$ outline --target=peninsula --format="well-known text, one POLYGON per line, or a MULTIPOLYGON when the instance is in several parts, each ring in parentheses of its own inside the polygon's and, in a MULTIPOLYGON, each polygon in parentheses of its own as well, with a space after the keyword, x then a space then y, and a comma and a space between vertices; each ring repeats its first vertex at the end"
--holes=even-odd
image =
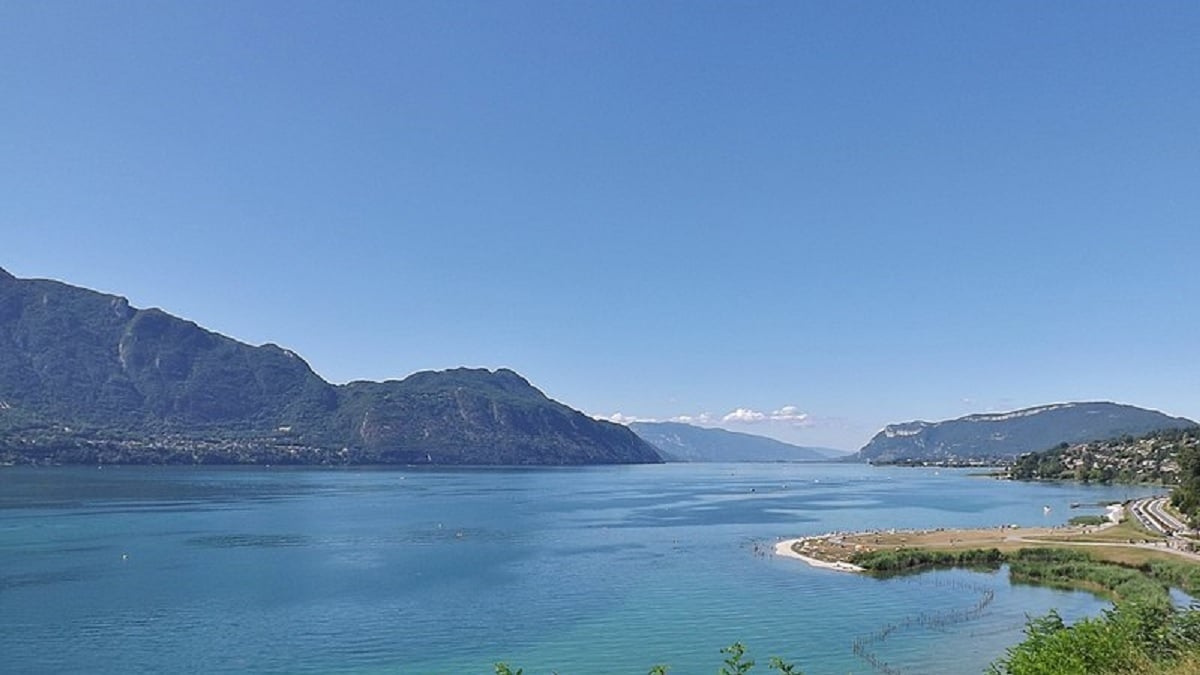
MULTIPOLYGON (((1045 528, 1002 526, 992 528, 840 533, 777 542, 776 554, 799 559, 817 567, 879 575, 903 574, 938 568, 997 569, 1004 564, 1013 583, 1039 584, 1087 591, 1111 600, 1115 606, 1099 616, 1083 619, 1068 626, 1056 612, 1028 619, 1025 641, 1009 648, 1004 656, 993 663, 988 672, 1015 675, 1042 673, 1090 675, 1192 675, 1200 670, 1200 610, 1179 607, 1168 592, 1170 588, 1179 588, 1194 598, 1200 591, 1200 554, 1195 553, 1195 531, 1175 529, 1181 523, 1164 510, 1166 498, 1158 497, 1110 507, 1104 522, 1045 528)), ((882 662, 867 641, 855 641, 854 652, 875 666, 882 662)), ((983 613, 991 597, 986 593, 975 606, 952 615, 956 621, 983 613)), ((875 636, 877 640, 886 639, 888 629, 875 636)))
POLYGON ((831 533, 815 536, 781 540, 775 544, 775 554, 801 560, 816 567, 861 572, 891 572, 914 568, 956 565, 955 556, 979 550, 996 551, 995 562, 1004 561, 1007 555, 1025 549, 1071 548, 1084 551, 1093 559, 1115 564, 1136 566, 1159 560, 1185 560, 1200 563, 1200 554, 1194 550, 1199 543, 1194 532, 1180 532, 1178 523, 1164 524, 1143 514, 1161 511, 1163 498, 1138 500, 1125 504, 1109 505, 1102 524, 1072 524, 1054 527, 1023 527, 1004 525, 989 528, 867 531, 850 533, 831 533), (885 562, 888 557, 908 558, 899 568, 885 562))

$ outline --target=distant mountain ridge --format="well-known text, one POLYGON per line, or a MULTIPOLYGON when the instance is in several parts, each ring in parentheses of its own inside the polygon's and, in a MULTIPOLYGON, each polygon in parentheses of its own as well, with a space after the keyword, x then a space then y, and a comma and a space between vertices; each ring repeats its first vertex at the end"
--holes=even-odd
POLYGON ((551 399, 512 370, 459 369, 416 373, 402 380, 333 385, 321 379, 297 354, 272 344, 252 347, 156 309, 136 309, 124 298, 49 280, 19 279, 0 268, 0 463, 221 463, 334 464, 380 463, 548 465, 661 462, 655 450, 624 426, 596 420, 551 399))
POLYGON ((1034 407, 1010 412, 975 414, 940 422, 916 421, 889 425, 879 432, 855 455, 855 459, 871 462, 1001 460, 1011 459, 1023 453, 1044 450, 1061 443, 1076 443, 1113 438, 1124 435, 1141 436, 1154 431, 1194 427, 1197 423, 1186 418, 1169 416, 1160 412, 1112 402, 1066 402, 1034 407))
POLYGON ((787 461, 825 461, 844 458, 848 453, 826 448, 818 448, 799 446, 761 436, 713 428, 705 428, 677 422, 633 422, 628 426, 644 440, 653 445, 667 462, 764 462, 787 461))

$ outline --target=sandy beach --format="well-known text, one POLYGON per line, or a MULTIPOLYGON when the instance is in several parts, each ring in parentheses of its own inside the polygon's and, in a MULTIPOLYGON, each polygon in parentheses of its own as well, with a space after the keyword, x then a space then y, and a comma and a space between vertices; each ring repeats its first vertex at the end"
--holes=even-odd
POLYGON ((799 539, 790 539, 777 542, 774 551, 776 555, 800 560, 814 567, 852 572, 860 572, 864 569, 849 562, 828 562, 798 553, 793 546, 806 540, 802 538, 799 539))

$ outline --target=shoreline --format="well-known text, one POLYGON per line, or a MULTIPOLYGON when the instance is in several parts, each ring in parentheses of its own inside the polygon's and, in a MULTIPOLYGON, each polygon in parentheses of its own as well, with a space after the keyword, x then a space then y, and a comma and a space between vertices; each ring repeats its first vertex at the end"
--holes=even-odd
POLYGON ((1125 518, 1126 504, 1106 505, 1104 522, 1098 525, 1019 526, 1014 524, 972 528, 893 529, 852 532, 839 531, 776 540, 774 555, 799 560, 812 567, 849 572, 869 571, 854 562, 855 556, 868 553, 913 549, 946 552, 996 549, 1007 554, 1025 548, 1071 548, 1088 550, 1096 559, 1136 567, 1151 561, 1183 558, 1196 563, 1200 558, 1195 542, 1190 546, 1173 546, 1171 539, 1144 529, 1131 519, 1125 518))
POLYGON ((818 537, 796 538, 783 540, 776 543, 774 549, 775 555, 799 560, 815 568, 828 569, 846 572, 863 572, 864 568, 848 562, 835 561, 831 562, 804 555, 796 551, 794 547, 811 539, 822 539, 833 535, 822 535, 818 537))

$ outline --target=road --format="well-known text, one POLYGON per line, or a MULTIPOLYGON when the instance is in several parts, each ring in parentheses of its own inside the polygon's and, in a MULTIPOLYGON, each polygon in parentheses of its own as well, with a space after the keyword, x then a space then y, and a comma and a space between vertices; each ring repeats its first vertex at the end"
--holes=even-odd
MULTIPOLYGON (((1161 496, 1135 500, 1129 503, 1129 510, 1142 526, 1149 530, 1167 536, 1167 541, 1128 543, 1129 544, 1090 542, 1072 542, 1072 546, 1123 546, 1161 551, 1200 561, 1200 554, 1193 550, 1194 540, 1182 535, 1196 535, 1189 527, 1177 517, 1165 508, 1170 498, 1161 496)), ((1043 543, 1042 539, 1019 537, 1009 537, 1010 540, 1043 543)), ((1112 524, 1100 527, 1102 529, 1112 524)))
POLYGON ((1179 533, 1189 532, 1188 526, 1166 509, 1167 497, 1158 496, 1136 500, 1130 503, 1130 511, 1142 526, 1152 531, 1171 537, 1179 533))

